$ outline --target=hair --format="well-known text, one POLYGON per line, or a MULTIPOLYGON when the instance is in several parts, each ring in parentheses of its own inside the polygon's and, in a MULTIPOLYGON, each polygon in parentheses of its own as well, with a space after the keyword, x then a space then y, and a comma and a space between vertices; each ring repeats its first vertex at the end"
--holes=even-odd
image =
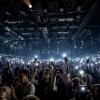
POLYGON ((94 88, 97 87, 100 91, 100 84, 94 84, 93 86, 94 88))
POLYGON ((20 74, 18 75, 22 74, 26 75, 29 79, 30 74, 29 70, 25 69, 21 69, 18 73, 20 74))
POLYGON ((77 77, 76 77, 72 79, 72 83, 75 83, 84 84, 84 81, 77 77))
POLYGON ((7 86, 4 86, 0 87, 0 90, 4 89, 2 90, 5 92, 6 92, 7 99, 9 100, 11 97, 11 88, 7 86))
POLYGON ((68 61, 68 58, 66 57, 64 57, 64 60, 68 61))
POLYGON ((75 82, 79 83, 80 81, 81 80, 77 77, 76 77, 72 79, 72 82, 74 82, 77 83, 75 82))
POLYGON ((23 98, 21 99, 24 100, 41 100, 36 96, 32 95, 28 95, 23 98))

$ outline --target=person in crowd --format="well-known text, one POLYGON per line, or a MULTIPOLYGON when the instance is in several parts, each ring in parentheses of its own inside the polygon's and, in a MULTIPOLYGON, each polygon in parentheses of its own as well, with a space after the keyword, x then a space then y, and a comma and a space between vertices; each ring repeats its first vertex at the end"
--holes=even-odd
POLYGON ((4 87, 0 87, 0 100, 18 100, 15 94, 15 91, 13 87, 3 86, 4 87))
POLYGON ((73 93, 72 92, 71 79, 70 75, 68 74, 61 74, 61 72, 57 71, 54 79, 54 88, 53 88, 56 93, 56 98, 59 98, 59 100, 61 99, 66 100, 70 99, 71 98, 72 98, 73 93))
POLYGON ((18 71, 19 73, 20 69, 21 68, 17 67, 14 69, 14 76, 17 77, 18 75, 18 71))
POLYGON ((70 70, 69 61, 67 57, 64 57, 64 62, 63 69, 64 73, 69 73, 70 70))
POLYGON ((16 64, 18 63, 11 65, 13 64, 7 64, 9 63, 3 64, 7 66, 5 68, 4 66, 0 72, 0 100, 51 100, 55 98, 55 99, 60 100, 99 100, 100 98, 100 86, 99 82, 100 78, 100 73, 96 66, 94 66, 90 68, 90 61, 83 61, 87 63, 83 65, 85 66, 79 66, 79 62, 70 62, 66 56, 64 59, 64 62, 57 63, 56 61, 50 62, 44 61, 46 62, 38 62, 36 58, 33 64, 32 62, 31 64, 27 66, 27 64, 16 64), (85 74, 80 76, 80 69, 83 70, 84 73, 85 74), (14 68, 10 68, 13 67, 14 65, 14 68), (76 65, 77 63, 77 67, 76 65))
POLYGON ((3 85, 8 85, 9 86, 13 85, 14 76, 12 70, 8 67, 4 68, 3 67, 2 73, 1 71, 3 85))
POLYGON ((100 79, 100 74, 99 70, 96 69, 98 68, 93 68, 92 76, 95 81, 95 83, 100 83, 99 81, 100 79))
POLYGON ((52 82, 52 77, 51 70, 48 68, 44 70, 42 80, 39 81, 39 91, 38 89, 39 96, 41 100, 49 100, 53 99, 53 97, 52 99, 53 95, 52 82))
POLYGON ((36 67, 35 67, 32 75, 31 76, 31 82, 35 85, 36 89, 36 90, 35 94, 38 95, 39 86, 40 74, 40 70, 36 67))
POLYGON ((86 74, 82 79, 87 86, 89 90, 91 89, 92 85, 94 82, 94 80, 91 75, 87 74, 86 74))
POLYGON ((2 82, 2 77, 0 72, 0 87, 1 87, 3 83, 2 82))
POLYGON ((19 72, 19 84, 17 84, 15 90, 16 90, 16 94, 19 100, 20 100, 24 97, 28 95, 34 95, 35 93, 35 88, 34 84, 32 84, 29 80, 29 71, 26 69, 21 69, 19 72))
POLYGON ((100 100, 100 84, 94 84, 93 87, 93 94, 94 100, 100 100))

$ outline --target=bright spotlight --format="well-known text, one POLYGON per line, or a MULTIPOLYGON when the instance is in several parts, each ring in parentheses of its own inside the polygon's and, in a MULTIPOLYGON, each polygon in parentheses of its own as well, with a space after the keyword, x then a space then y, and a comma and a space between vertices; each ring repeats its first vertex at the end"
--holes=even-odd
POLYGON ((65 57, 68 55, 65 53, 63 53, 62 56, 65 57))
POLYGON ((32 8, 32 5, 30 0, 21 0, 30 8, 32 8))
POLYGON ((32 8, 32 6, 33 5, 29 4, 29 8, 32 8))
POLYGON ((79 73, 82 77, 84 75, 84 71, 82 70, 80 70, 79 73))

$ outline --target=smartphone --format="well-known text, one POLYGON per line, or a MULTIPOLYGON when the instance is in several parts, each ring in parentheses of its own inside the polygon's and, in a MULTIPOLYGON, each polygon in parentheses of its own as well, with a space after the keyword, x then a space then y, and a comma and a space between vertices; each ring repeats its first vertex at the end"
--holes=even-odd
POLYGON ((87 91, 87 86, 85 85, 80 85, 79 88, 79 92, 82 93, 86 93, 87 91))

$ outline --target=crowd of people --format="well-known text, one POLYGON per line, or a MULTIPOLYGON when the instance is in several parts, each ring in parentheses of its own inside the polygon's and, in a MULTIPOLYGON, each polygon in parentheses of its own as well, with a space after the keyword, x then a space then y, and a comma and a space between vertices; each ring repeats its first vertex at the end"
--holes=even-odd
POLYGON ((100 66, 99 62, 97 65, 91 65, 90 62, 91 62, 90 59, 87 59, 84 63, 84 65, 80 64, 82 65, 80 67, 79 62, 72 61, 70 60, 66 57, 65 56, 63 61, 56 62, 54 61, 38 61, 36 57, 34 60, 34 61, 29 64, 19 64, 18 62, 16 63, 11 63, 2 59, 0 62, 0 100, 54 100, 52 99, 59 100, 100 100, 100 66))

